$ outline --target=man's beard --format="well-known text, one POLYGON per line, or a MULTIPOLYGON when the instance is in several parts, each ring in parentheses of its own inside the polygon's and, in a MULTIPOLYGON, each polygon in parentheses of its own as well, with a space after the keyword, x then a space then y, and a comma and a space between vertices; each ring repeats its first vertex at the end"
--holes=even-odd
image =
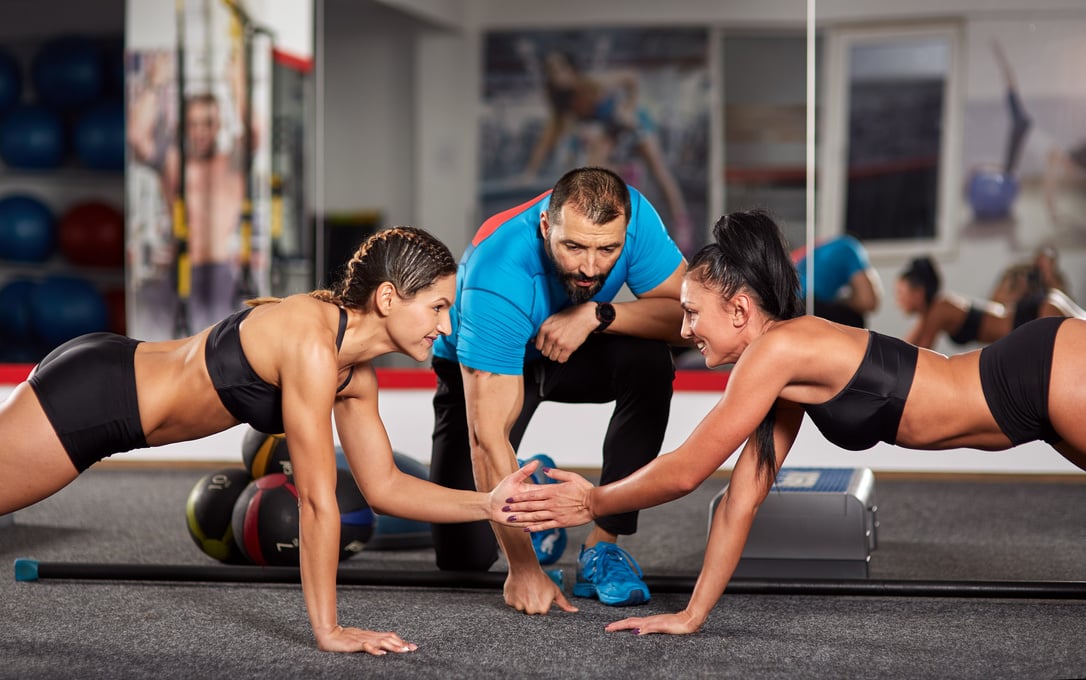
POLYGON ((560 274, 562 284, 573 304, 581 304, 589 301, 598 293, 603 286, 606 279, 606 275, 591 277, 584 277, 577 273, 560 274), (594 282, 592 286, 584 287, 576 284, 579 282, 590 282, 594 282))
POLYGON ((554 257, 549 243, 544 241, 545 251, 552 263, 562 285, 571 301, 575 304, 580 304, 590 301, 602 288, 607 278, 609 272, 592 277, 587 277, 575 272, 564 272, 554 257), (586 287, 578 285, 578 283, 593 282, 593 285, 586 287))

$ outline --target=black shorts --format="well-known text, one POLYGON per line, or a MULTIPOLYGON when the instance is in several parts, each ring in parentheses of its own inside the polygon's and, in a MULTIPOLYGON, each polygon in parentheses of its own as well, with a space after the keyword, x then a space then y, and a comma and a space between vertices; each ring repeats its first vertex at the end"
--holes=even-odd
POLYGON ((1003 433, 1016 445, 1040 439, 1052 445, 1062 440, 1052 427, 1048 414, 1049 388, 1055 337, 1064 317, 1046 317, 1025 324, 1003 338, 983 349, 980 355, 980 377, 983 394, 993 416, 1003 433))
POLYGON ((112 454, 147 446, 140 418, 135 381, 134 360, 135 350, 140 341, 109 333, 92 333, 71 340, 56 348, 37 365, 28 380, 67 453, 78 471, 82 472, 98 461, 112 454))

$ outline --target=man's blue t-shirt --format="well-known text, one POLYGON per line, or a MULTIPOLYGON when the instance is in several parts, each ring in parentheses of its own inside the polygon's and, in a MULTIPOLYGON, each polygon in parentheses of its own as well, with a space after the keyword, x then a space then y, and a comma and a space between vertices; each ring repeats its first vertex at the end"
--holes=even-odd
MULTIPOLYGON (((866 251, 857 239, 847 234, 816 245, 814 255, 814 295, 815 299, 831 301, 835 299, 842 288, 849 284, 854 274, 866 270, 870 266, 866 251)), ((806 266, 805 254, 796 263, 800 284, 800 298, 805 298, 807 293, 806 266)))
MULTIPOLYGON (((540 216, 549 204, 549 191, 526 203, 491 217, 479 229, 460 261, 457 276, 457 297, 451 311, 452 329, 449 335, 438 339, 434 346, 434 356, 458 362, 475 369, 506 375, 521 375, 525 361, 541 357, 534 345, 534 338, 545 319, 572 304, 545 250, 540 230, 540 216)), ((630 187, 631 213, 623 249, 600 291, 592 299, 611 302, 625 283, 635 296, 650 291, 665 281, 681 263, 682 254, 669 236, 656 210, 646 198, 630 187)))

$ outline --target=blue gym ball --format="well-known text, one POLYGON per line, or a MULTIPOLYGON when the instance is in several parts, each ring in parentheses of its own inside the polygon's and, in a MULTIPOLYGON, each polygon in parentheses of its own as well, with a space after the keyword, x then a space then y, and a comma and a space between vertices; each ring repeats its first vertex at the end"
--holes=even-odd
POLYGON ((17 278, 9 281, 0 289, 0 335, 5 341, 6 346, 10 341, 23 340, 32 337, 31 308, 30 300, 32 292, 36 286, 35 282, 28 279, 17 278))
POLYGON ((1009 215, 1018 191, 1018 181, 1013 175, 1006 175, 1001 172, 989 170, 978 170, 971 175, 967 190, 968 199, 972 208, 975 219, 980 221, 997 220, 1005 218, 1009 215))
POLYGON ((74 144, 76 155, 86 167, 97 170, 120 171, 124 169, 125 161, 125 136, 124 105, 120 99, 109 99, 97 102, 80 115, 75 125, 74 144))
MULTIPOLYGON (((366 545, 366 550, 403 550, 433 547, 430 523, 387 515, 375 514, 375 527, 372 537, 366 545)), ((405 454, 394 451, 393 455, 395 464, 400 471, 424 480, 429 480, 429 469, 427 465, 405 454)), ((337 467, 350 470, 344 451, 341 446, 335 445, 337 467)))
POLYGON ((9 261, 38 263, 47 260, 54 251, 56 243, 56 222, 52 211, 41 201, 31 196, 16 194, 0 199, 0 259, 9 261))
POLYGON ((66 139, 63 121, 57 113, 44 106, 37 104, 20 104, 7 113, 0 124, 0 157, 11 168, 33 170, 54 169, 60 166, 64 160, 66 152, 66 139))
POLYGON ((20 101, 22 94, 22 72, 19 62, 6 50, 0 48, 0 111, 8 110, 20 101))
POLYGON ((69 276, 56 275, 44 279, 31 293, 31 315, 34 331, 42 342, 48 346, 54 347, 68 340, 87 333, 105 331, 109 328, 108 308, 102 295, 95 286, 85 279, 69 276))
POLYGON ((74 35, 54 38, 43 43, 34 57, 31 68, 31 77, 39 99, 49 106, 66 111, 85 105, 97 99, 105 88, 106 78, 103 52, 95 41, 87 37, 74 35))

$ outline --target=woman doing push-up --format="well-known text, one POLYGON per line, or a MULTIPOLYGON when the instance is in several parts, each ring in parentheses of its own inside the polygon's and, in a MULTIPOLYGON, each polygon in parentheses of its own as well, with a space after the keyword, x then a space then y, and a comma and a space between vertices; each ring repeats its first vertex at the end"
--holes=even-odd
POLYGON ((986 348, 949 357, 882 334, 801 315, 796 276, 776 223, 762 211, 727 214, 714 227, 715 241, 701 249, 691 261, 682 286, 683 336, 694 341, 709 368, 735 363, 722 398, 681 445, 622 480, 596 488, 575 473, 555 469, 548 474, 562 483, 542 485, 515 496, 509 508, 517 523, 532 531, 582 524, 600 516, 646 508, 676 499, 694 490, 742 446, 726 494, 714 514, 701 573, 686 609, 674 614, 630 618, 610 624, 608 630, 682 634, 698 630, 725 589, 737 565, 755 515, 797 435, 805 412, 829 441, 849 450, 863 450, 883 441, 912 449, 935 450, 962 447, 999 451, 1032 440, 1044 440, 1081 469, 1086 465, 1086 321, 1053 317, 1031 321, 986 348))

